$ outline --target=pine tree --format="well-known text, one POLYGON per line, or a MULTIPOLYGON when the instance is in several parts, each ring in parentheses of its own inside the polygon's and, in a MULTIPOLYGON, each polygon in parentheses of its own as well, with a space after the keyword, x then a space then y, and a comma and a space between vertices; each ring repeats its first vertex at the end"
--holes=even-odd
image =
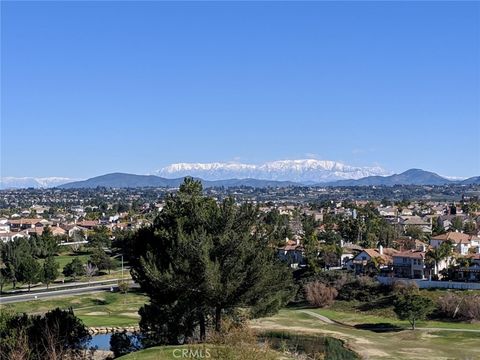
POLYGON ((139 231, 131 243, 133 247, 131 262, 132 266, 132 276, 150 297, 150 304, 140 309, 142 329, 154 336, 153 342, 176 343, 178 339, 193 336, 195 329, 199 329, 199 338, 204 341, 209 322, 214 322, 216 330, 220 330, 223 312, 241 307, 249 307, 252 316, 273 312, 285 303, 292 289, 292 277, 288 268, 277 260, 265 234, 258 208, 247 204, 239 207, 230 199, 219 205, 211 198, 203 196, 201 184, 191 179, 186 179, 178 193, 167 200, 166 205, 151 227, 139 231))
POLYGON ((18 268, 18 280, 28 284, 28 292, 31 288, 31 285, 39 280, 41 267, 37 260, 30 256, 28 256, 22 259, 18 268))
POLYGON ((54 281, 58 276, 59 274, 58 267, 58 263, 56 262, 55 261, 53 256, 48 256, 45 260, 43 266, 41 279, 46 285, 48 290, 48 288, 50 283, 54 281))

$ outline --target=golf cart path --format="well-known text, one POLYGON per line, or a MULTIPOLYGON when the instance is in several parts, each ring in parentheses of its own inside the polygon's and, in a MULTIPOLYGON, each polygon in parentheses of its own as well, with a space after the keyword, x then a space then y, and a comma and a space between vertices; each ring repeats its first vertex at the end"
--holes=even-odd
MULTIPOLYGON (((418 330, 431 331, 446 331, 463 332, 467 332, 480 333, 480 329, 476 329, 454 328, 448 328, 428 327, 419 327, 415 328, 418 330)), ((316 318, 327 324, 341 324, 347 326, 353 327, 353 326, 346 324, 334 321, 325 316, 316 313, 311 311, 305 310, 298 310, 301 312, 316 318)))
POLYGON ((324 316, 311 311, 305 310, 298 310, 301 312, 316 318, 328 324, 335 324, 335 322, 328 318, 324 316))

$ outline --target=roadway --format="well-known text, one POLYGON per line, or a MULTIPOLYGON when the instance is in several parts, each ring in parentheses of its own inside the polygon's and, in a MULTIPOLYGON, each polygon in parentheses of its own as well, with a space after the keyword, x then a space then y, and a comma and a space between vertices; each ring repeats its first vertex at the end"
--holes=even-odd
POLYGON ((92 293, 105 291, 109 291, 114 290, 118 288, 118 284, 102 284, 100 285, 96 285, 69 289, 49 291, 29 293, 19 295, 15 295, 5 296, 0 297, 0 304, 4 304, 27 301, 52 298, 56 297, 76 295, 92 293))
MULTIPOLYGON (((0 296, 0 304, 5 304, 18 302, 54 298, 56 297, 78 295, 107 291, 113 291, 118 289, 118 283, 119 279, 113 279, 109 280, 89 283, 79 283, 60 286, 48 290, 40 289, 30 292, 22 292, 21 294, 7 295, 0 296)), ((129 280, 131 283, 131 287, 138 287, 138 285, 129 280)))

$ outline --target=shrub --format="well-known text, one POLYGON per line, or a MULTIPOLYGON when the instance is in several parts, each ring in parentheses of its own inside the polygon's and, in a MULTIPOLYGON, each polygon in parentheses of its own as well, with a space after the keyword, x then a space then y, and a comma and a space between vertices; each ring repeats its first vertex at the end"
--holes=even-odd
POLYGON ((339 300, 351 301, 354 300, 365 302, 373 301, 381 295, 384 295, 388 287, 382 286, 377 282, 373 279, 367 276, 360 276, 344 285, 339 292, 338 297, 339 300))
MULTIPOLYGON (((268 343, 260 345, 258 341, 257 333, 246 324, 248 323, 232 321, 226 318, 222 323, 221 332, 214 332, 209 335, 207 343, 215 346, 211 347, 203 343, 199 349, 197 344, 197 349, 203 350, 204 356, 214 359, 231 360, 255 360, 259 359, 272 360, 277 359, 276 354, 272 352, 268 343)), ((194 352, 196 350, 192 348, 194 352)))
POLYGON ((470 320, 480 320, 480 295, 468 295, 464 298, 466 298, 460 307, 460 316, 466 320, 472 321, 470 320))
POLYGON ((305 287, 305 292, 306 298, 310 305, 318 307, 324 307, 332 305, 334 301, 338 294, 337 290, 324 284, 320 282, 316 281, 308 284, 305 287))
POLYGON ((460 319, 469 321, 476 320, 480 320, 480 295, 469 295, 461 296, 453 293, 449 293, 437 299, 437 305, 441 313, 446 317, 452 319, 460 319))
POLYGON ((412 281, 400 280, 396 280, 392 285, 392 290, 393 294, 397 296, 402 295, 410 294, 414 293, 418 293, 419 289, 418 285, 416 282, 412 281))
POLYGON ((439 310, 442 315, 448 318, 455 318, 458 312, 459 308, 462 298, 456 294, 452 293, 448 293, 437 300, 437 306, 439 310))
POLYGON ((84 359, 85 351, 84 349, 91 337, 88 332, 82 321, 75 316, 72 309, 64 310, 57 308, 42 315, 15 314, 7 312, 0 315, 0 359, 27 359, 32 360, 55 359, 84 359))

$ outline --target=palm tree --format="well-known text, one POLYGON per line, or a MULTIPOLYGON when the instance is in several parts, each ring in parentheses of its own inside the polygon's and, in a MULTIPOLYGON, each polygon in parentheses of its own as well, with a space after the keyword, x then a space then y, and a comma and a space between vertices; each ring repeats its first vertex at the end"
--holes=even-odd
POLYGON ((429 250, 426 254, 426 258, 431 264, 433 261, 434 267, 434 275, 438 275, 438 265, 442 260, 450 258, 450 257, 452 253, 452 246, 451 242, 447 241, 448 242, 443 242, 439 247, 432 249, 429 250))
POLYGON ((368 261, 367 268, 370 274, 378 274, 381 266, 386 264, 386 262, 384 258, 379 256, 375 257, 373 257, 368 261))

